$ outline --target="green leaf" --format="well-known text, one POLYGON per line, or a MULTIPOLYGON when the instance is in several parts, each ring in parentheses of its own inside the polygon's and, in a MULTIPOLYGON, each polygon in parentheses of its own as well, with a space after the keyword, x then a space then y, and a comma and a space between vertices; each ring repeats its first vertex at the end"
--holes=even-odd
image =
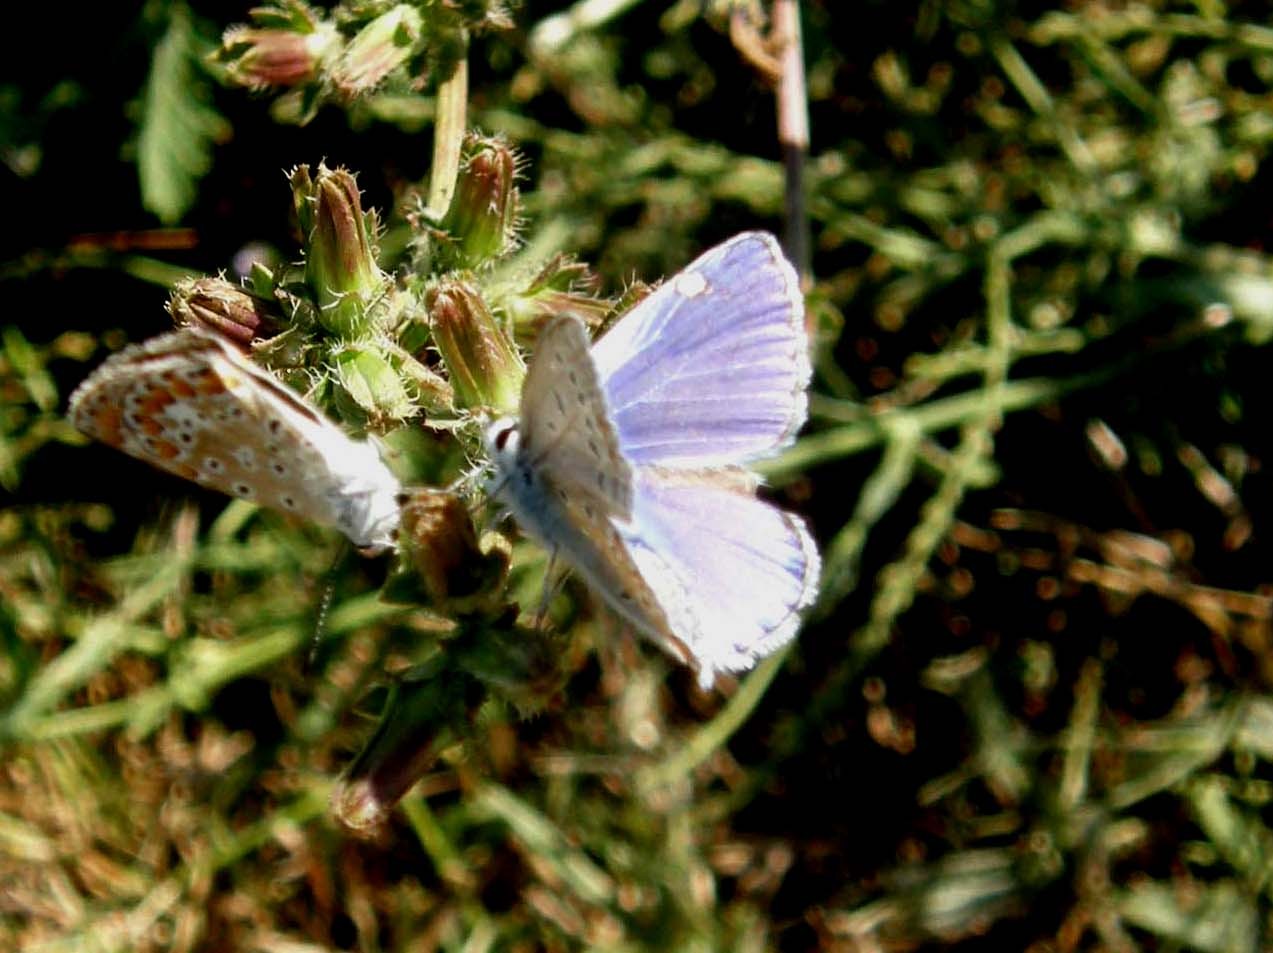
POLYGON ((190 209, 197 194, 197 182, 211 169, 212 145, 229 137, 231 127, 209 103, 211 85, 198 66, 200 42, 186 6, 174 4, 167 29, 156 46, 144 93, 138 148, 138 168, 143 205, 167 225, 178 221, 190 209))

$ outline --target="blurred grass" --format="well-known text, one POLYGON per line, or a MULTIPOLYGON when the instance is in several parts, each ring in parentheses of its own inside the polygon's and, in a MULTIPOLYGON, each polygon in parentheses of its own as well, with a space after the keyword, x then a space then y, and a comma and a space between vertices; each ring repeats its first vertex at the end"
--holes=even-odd
MULTIPOLYGON (((802 949, 1260 950, 1269 946, 1273 859, 1273 673, 1267 343, 1273 328, 1273 270, 1267 250, 1273 51, 1267 4, 1024 5, 947 1, 916 5, 804 3, 813 144, 809 168, 818 371, 809 433, 767 469, 778 499, 811 515, 828 567, 816 615, 797 643, 720 697, 697 694, 688 675, 587 614, 560 643, 568 680, 557 702, 533 717, 488 701, 383 829, 359 839, 330 819, 332 784, 370 735, 389 673, 409 672, 437 648, 438 619, 376 600, 376 564, 341 562, 316 670, 305 666, 335 545, 323 531, 207 497, 81 440, 59 416, 62 396, 96 358, 94 339, 142 338, 165 324, 152 282, 182 271, 216 271, 249 239, 288 245, 282 167, 325 156, 359 169, 373 204, 391 205, 391 185, 424 175, 429 96, 382 97, 299 130, 275 128, 249 96, 218 94, 236 137, 218 150, 186 222, 202 241, 185 252, 137 254, 147 221, 132 165, 117 160, 130 135, 123 105, 146 88, 148 70, 104 67, 157 56, 174 5, 155 4, 71 39, 74 54, 0 90, 0 150, 12 216, 1 270, 9 303, 0 348, 0 676, 0 946, 45 950, 802 949)), ((729 44, 722 4, 525 4, 513 34, 475 39, 470 118, 527 151, 526 242, 537 258, 565 248, 597 261, 612 283, 675 271, 697 250, 744 227, 777 227, 783 187, 769 93, 729 44)), ((191 30, 207 44, 225 11, 195 8, 191 30)))

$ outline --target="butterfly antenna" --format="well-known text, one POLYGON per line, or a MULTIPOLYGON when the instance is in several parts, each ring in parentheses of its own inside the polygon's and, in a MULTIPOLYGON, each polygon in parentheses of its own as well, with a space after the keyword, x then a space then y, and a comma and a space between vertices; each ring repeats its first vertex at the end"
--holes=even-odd
POLYGON ((314 630, 311 640, 310 649, 305 662, 305 673, 309 674, 315 670, 319 652, 326 634, 330 610, 334 597, 337 572, 345 558, 349 547, 342 544, 328 569, 322 575, 322 589, 315 615, 314 630))

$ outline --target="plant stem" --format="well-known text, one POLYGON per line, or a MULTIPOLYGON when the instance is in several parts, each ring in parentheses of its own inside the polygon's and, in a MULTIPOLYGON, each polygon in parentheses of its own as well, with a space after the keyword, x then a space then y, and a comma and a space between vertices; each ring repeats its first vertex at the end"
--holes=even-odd
POLYGON ((802 285, 810 280, 810 248, 808 216, 804 196, 804 168, 810 140, 806 82, 798 0, 775 0, 773 10, 773 34, 779 47, 780 70, 777 88, 777 112, 778 134, 785 174, 784 189, 785 230, 784 243, 787 254, 801 277, 802 285))

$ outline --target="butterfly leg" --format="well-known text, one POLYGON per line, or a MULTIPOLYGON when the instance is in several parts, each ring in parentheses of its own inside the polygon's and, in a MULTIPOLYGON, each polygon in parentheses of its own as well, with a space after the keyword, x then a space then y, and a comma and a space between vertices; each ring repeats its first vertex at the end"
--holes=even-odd
POLYGON ((557 573, 558 548, 554 546, 550 551, 547 565, 545 569, 543 584, 539 604, 535 615, 534 626, 536 630, 540 629, 547 615, 549 604, 564 583, 565 572, 557 573))

